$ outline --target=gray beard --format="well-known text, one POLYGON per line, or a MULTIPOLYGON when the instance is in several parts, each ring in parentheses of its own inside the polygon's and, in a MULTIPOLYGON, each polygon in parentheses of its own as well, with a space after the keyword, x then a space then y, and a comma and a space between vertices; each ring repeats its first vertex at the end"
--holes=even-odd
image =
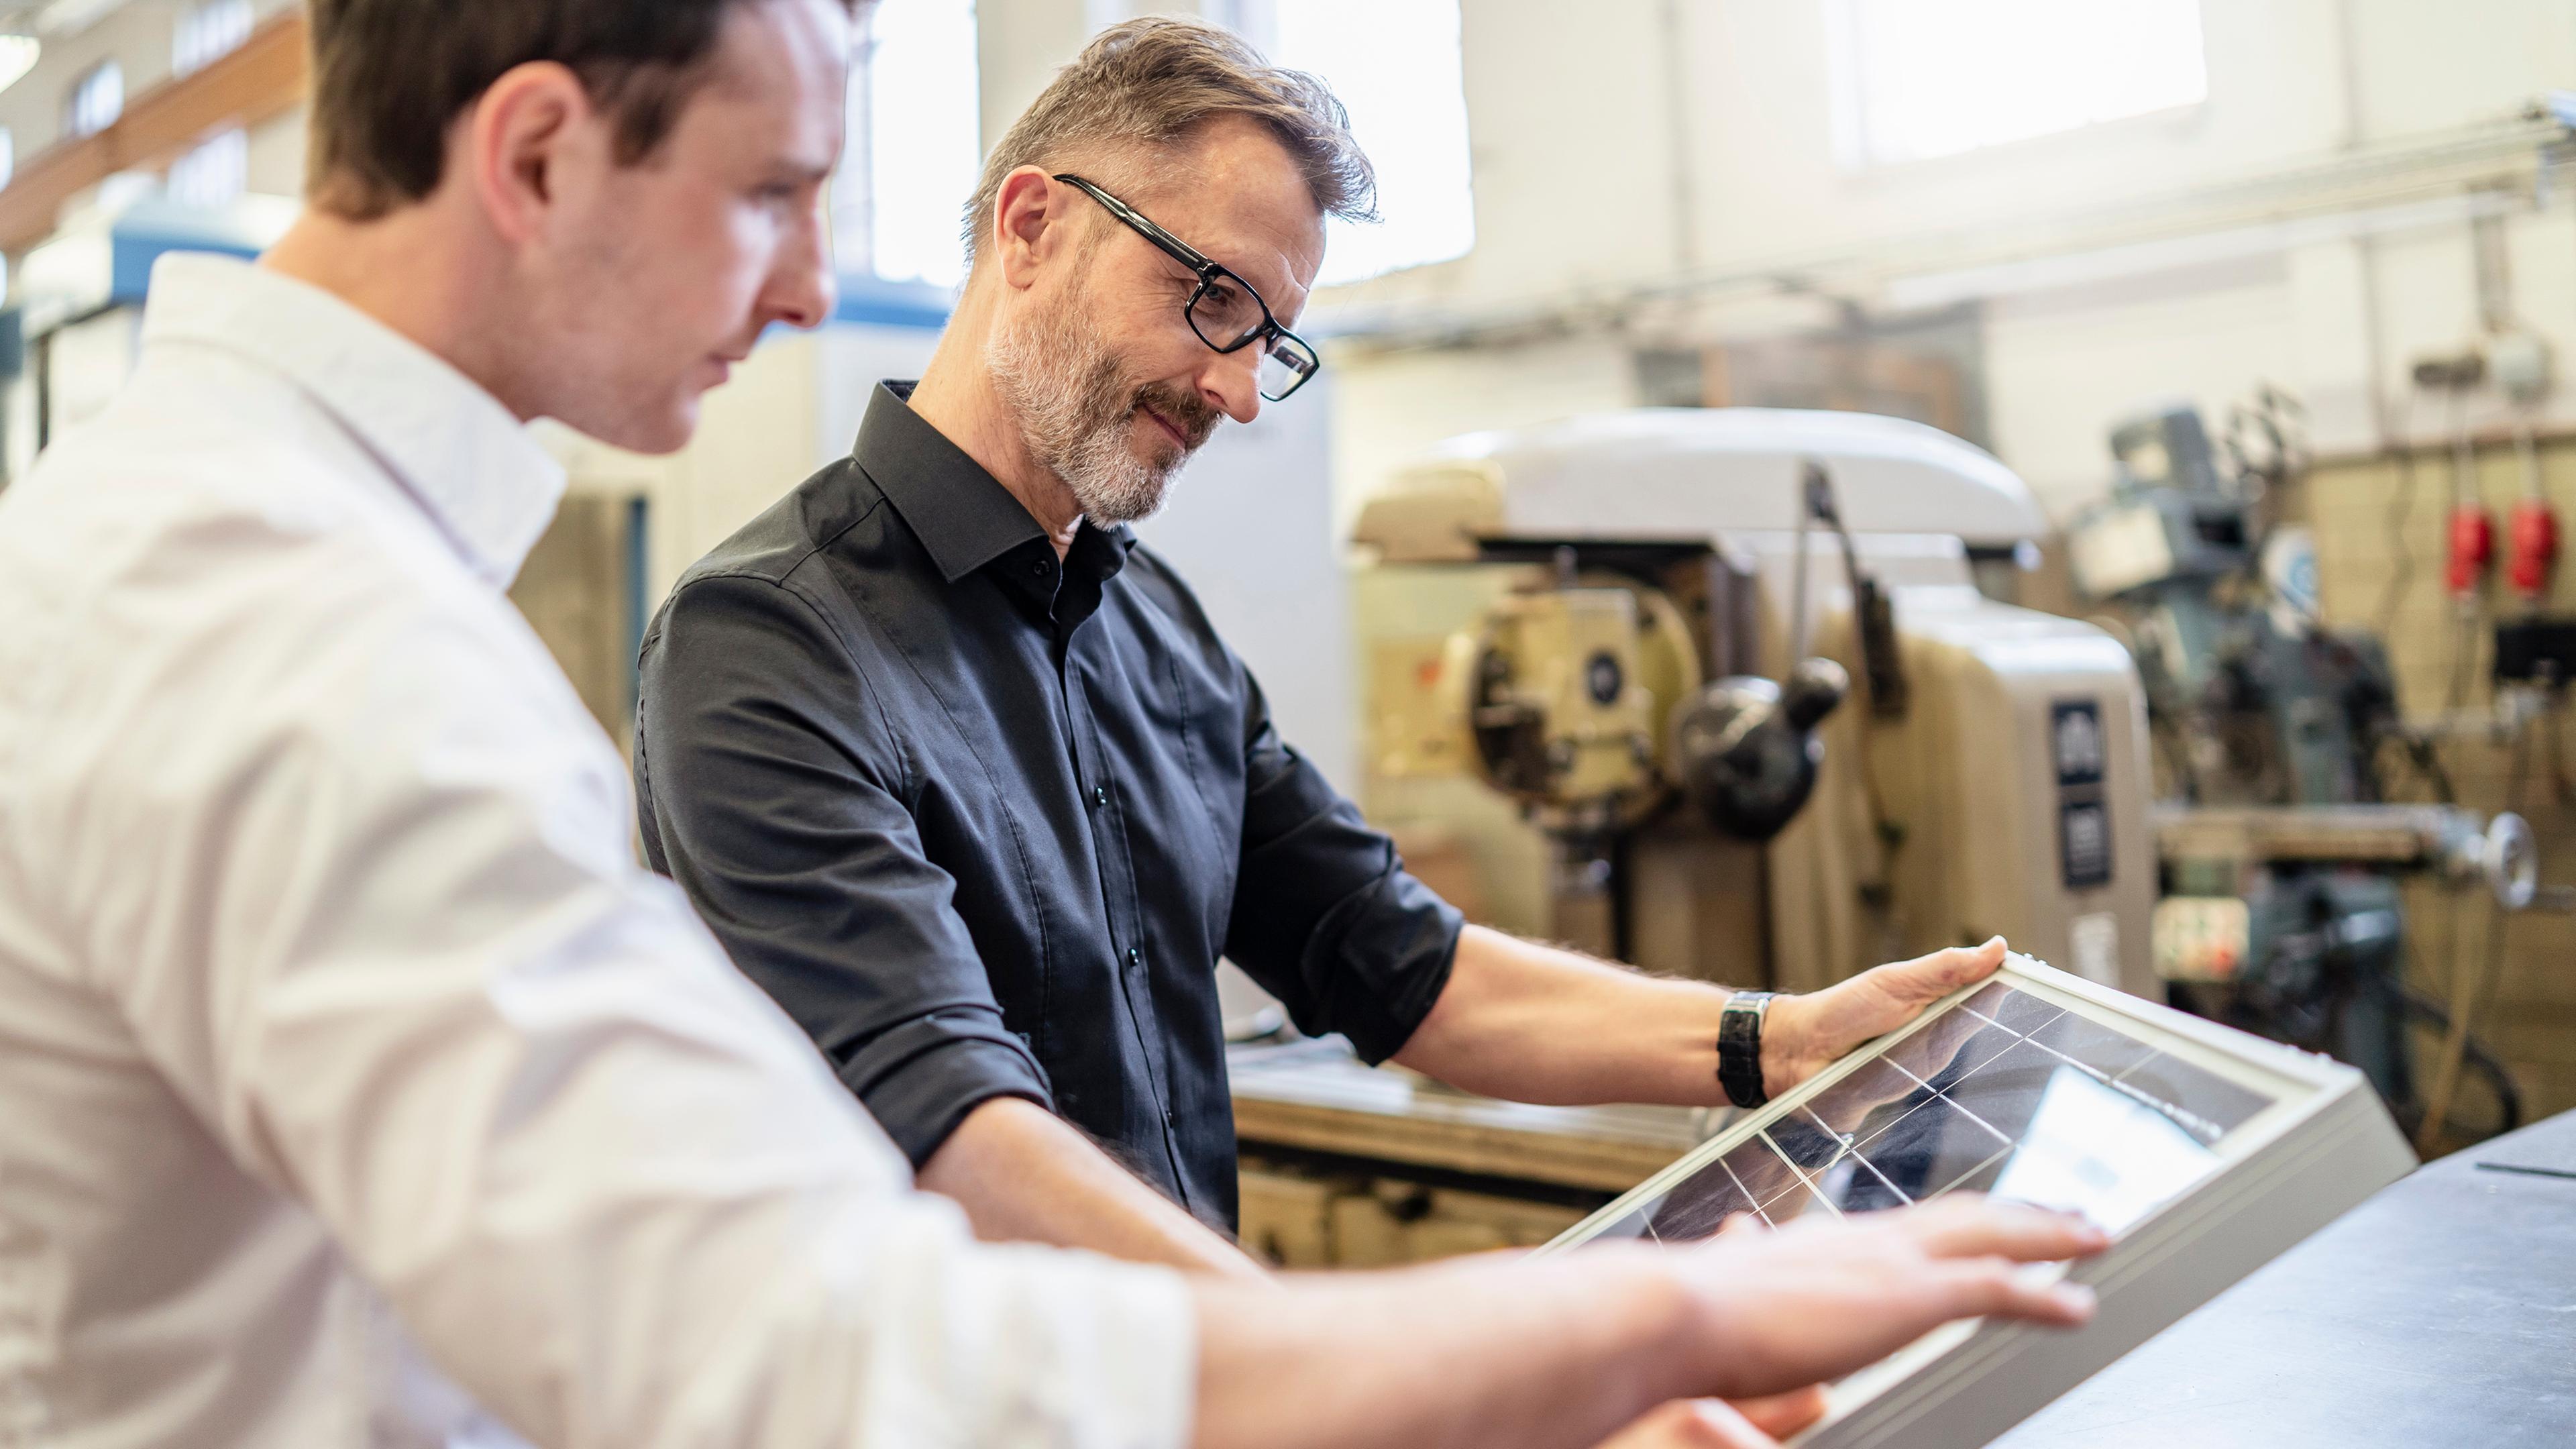
POLYGON ((1186 452, 1164 466, 1139 461, 1129 447, 1137 395, 1098 336, 1075 318, 1079 296, 1070 296, 1052 313, 999 329, 987 347, 986 363, 1000 397, 1017 418, 1029 455, 1063 482, 1088 519, 1101 526, 1137 522, 1160 511, 1172 482, 1189 460, 1186 452))

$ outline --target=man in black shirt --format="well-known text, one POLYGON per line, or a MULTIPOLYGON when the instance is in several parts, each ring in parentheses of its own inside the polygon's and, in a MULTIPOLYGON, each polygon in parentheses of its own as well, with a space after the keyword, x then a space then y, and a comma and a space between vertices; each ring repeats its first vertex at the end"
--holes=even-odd
MULTIPOLYGON (((1394 1059, 1467 1089, 1533 1101, 1719 1104, 1722 988, 1641 975, 1465 924, 1273 729, 1262 693, 1179 578, 1130 532, 1214 428, 1295 392, 1317 361, 1291 330, 1323 259, 1325 216, 1368 214, 1373 181, 1329 93, 1208 26, 1154 19, 1113 29, 1054 83, 997 148, 972 209, 973 273, 924 380, 878 390, 855 447, 689 571, 647 636, 636 770, 648 858, 682 884, 739 964, 795 1017, 935 1189, 961 1200, 982 1232, 1231 1272, 1251 1265, 1223 1236, 1237 1215, 1235 1147, 1213 968, 1226 955, 1281 998, 1303 1030, 1343 1032, 1369 1061, 1394 1059)), ((2001 943, 1881 969, 1814 996, 1778 1000, 1737 1063, 1775 1093, 2000 962, 2001 943)))

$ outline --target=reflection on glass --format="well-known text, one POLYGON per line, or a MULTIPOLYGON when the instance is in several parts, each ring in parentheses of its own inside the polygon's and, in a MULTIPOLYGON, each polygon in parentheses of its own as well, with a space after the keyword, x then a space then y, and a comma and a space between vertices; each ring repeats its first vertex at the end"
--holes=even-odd
POLYGON ((1595 1236, 1608 1239, 1648 1236, 1675 1243, 1713 1236, 1733 1216, 1754 1213, 1777 1225, 1806 1213, 1879 1211, 1961 1190, 1986 1191, 2083 1212, 2113 1232, 2122 1232, 2215 1167, 2211 1146, 2270 1104, 2268 1098, 2103 1023, 1996 983, 1844 1075, 1654 1200, 1622 1216, 1595 1236))
POLYGON ((1817 1094, 1803 1109, 1812 1122, 1829 1133, 1853 1140, 1864 1140, 1931 1097, 1932 1090, 1884 1060, 1871 1060, 1862 1064, 1840 1080, 1817 1094))
POLYGON ((1778 1120, 1766 1132, 1779 1153, 1801 1171, 1810 1175, 1822 1170, 1842 1154, 1848 1145, 1840 1135, 1826 1130, 1822 1124, 1802 1113, 1793 1113, 1778 1120))
POLYGON ((2120 1234, 2216 1168, 2217 1156, 2170 1116, 2067 1065, 2050 1078, 2022 1140, 1993 1183, 1994 1195, 2081 1214, 2111 1233, 2120 1234))
POLYGON ((2157 1055, 2152 1048, 2132 1037, 2066 1012, 2029 1033, 2030 1040, 2087 1068, 2106 1079, 2114 1079, 2157 1055))
POLYGON ((1907 1114, 1882 1133, 1861 1143, 1857 1151, 1883 1179, 1909 1198, 1920 1202, 1948 1188, 1961 1177, 2003 1153, 2011 1143, 1946 1098, 1936 1098, 1907 1114))
POLYGON ((1655 1213, 1662 1201, 1659 1197, 1644 1204, 1597 1230, 1584 1245, 1653 1237, 1648 1225, 1651 1215, 1655 1213))
POLYGON ((1844 1213, 1874 1211, 1906 1205, 1907 1197, 1861 1154, 1853 1153, 1842 1158, 1814 1180, 1816 1197, 1844 1213))
POLYGON ((1952 1010, 1921 1031, 1889 1048, 1885 1058, 1935 1088, 1946 1088, 2022 1040, 2016 1033, 1968 1012, 1952 1010))
POLYGON ((1667 1242, 1693 1241, 1715 1235, 1733 1215, 1755 1211, 1757 1204, 1736 1182, 1723 1163, 1712 1163, 1670 1190, 1650 1212, 1652 1232, 1657 1239, 1667 1242))
POLYGON ((2263 1096, 2169 1055, 2153 1054, 2143 1063, 2122 1074, 2115 1084, 2124 1090, 2166 1106, 2172 1115, 2203 1142, 2213 1143, 2270 1104, 2263 1096))
POLYGON ((1962 1003, 1965 1008, 1995 1021, 2019 1033, 2029 1034, 2052 1020, 2065 1015, 2064 1009, 2000 983, 1991 983, 1962 1003))
POLYGON ((1763 1139, 1758 1136, 1720 1157, 1719 1166, 1741 1190, 1754 1207, 1764 1204, 1799 1184, 1797 1174, 1763 1139))
POLYGON ((2004 1138, 2017 1139, 2031 1120, 2054 1073, 2068 1063, 2027 1041, 2014 1045, 1969 1076, 1948 1086, 1946 1097, 2004 1138))

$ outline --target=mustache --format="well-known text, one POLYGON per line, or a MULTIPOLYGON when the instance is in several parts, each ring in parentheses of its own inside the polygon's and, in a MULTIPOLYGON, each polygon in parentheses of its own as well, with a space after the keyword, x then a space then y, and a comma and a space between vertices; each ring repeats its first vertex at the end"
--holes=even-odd
POLYGON ((1135 397, 1135 407, 1148 408, 1170 422, 1181 431, 1187 441, 1188 451, 1195 452, 1207 442, 1223 419, 1220 411, 1199 395, 1161 384, 1140 388, 1135 397))

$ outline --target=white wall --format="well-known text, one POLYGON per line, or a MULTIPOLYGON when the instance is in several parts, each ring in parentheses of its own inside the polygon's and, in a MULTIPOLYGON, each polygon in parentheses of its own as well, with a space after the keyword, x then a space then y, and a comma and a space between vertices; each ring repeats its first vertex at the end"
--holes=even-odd
MULTIPOLYGON (((1596 0, 1576 13, 1548 0, 1465 0, 1467 79, 1477 170, 1478 248, 1469 258, 1329 294, 1323 301, 1377 314, 1491 316, 1552 309, 1680 272, 1801 258, 1904 263, 1963 233, 2005 237, 2039 221, 2212 186, 2501 116, 2576 75, 2576 9, 2558 0, 2486 0, 2468 9, 2427 0, 2206 0, 2211 99, 2194 109, 1932 162, 1853 173, 1836 159, 1824 0, 1674 0, 1669 32, 1666 0, 1596 0)), ((2377 440, 2375 417, 2400 415, 2408 360, 2475 331, 2473 267, 2465 224, 2360 242, 2332 241, 2093 286, 2004 297, 1990 305, 1986 335, 1994 443, 2063 512, 2105 482, 2105 425, 2148 398, 2187 395, 2215 411, 2267 380, 2308 398, 2322 446, 2363 447, 2377 440)), ((1336 360, 1350 432, 1336 448, 1342 493, 1374 489, 1419 441, 1405 418, 1490 426, 1633 396, 1620 337, 1336 360)), ((2565 355, 2576 352, 2576 224, 2566 203, 2510 223, 2517 307, 2565 355)), ((1651 340, 1713 340, 1823 322, 1821 305, 1772 301, 1650 313, 1638 327, 1651 340)), ((2550 418, 2576 422, 2564 396, 2550 418)))

